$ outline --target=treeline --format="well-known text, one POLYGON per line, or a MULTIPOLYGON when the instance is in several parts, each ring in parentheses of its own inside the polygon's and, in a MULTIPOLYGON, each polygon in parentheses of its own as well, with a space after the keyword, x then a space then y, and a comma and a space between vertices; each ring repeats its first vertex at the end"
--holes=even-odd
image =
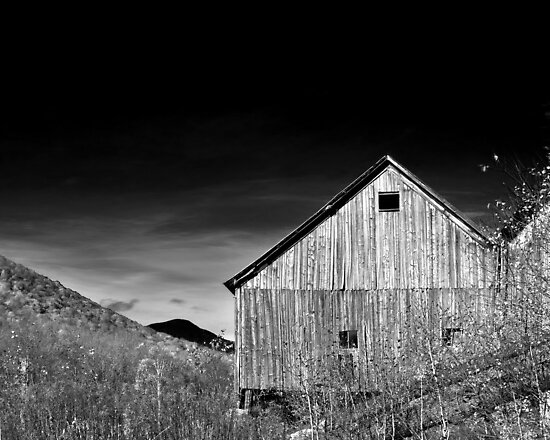
POLYGON ((37 317, 34 321, 27 319, 16 321, 4 318, 0 319, 0 434, 2 439, 16 440, 75 439, 244 439, 277 438, 285 429, 277 420, 269 418, 237 418, 231 410, 236 405, 233 394, 232 367, 226 355, 207 349, 190 349, 175 356, 156 344, 148 342, 141 336, 125 330, 104 333, 62 325, 37 317))

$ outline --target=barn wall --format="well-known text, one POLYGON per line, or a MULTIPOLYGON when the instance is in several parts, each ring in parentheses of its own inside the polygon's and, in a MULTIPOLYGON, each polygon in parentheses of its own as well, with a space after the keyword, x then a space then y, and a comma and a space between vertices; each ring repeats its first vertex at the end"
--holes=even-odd
POLYGON ((355 352, 357 364, 357 377, 363 387, 372 387, 374 366, 384 357, 391 357, 398 362, 403 362, 400 355, 404 349, 413 350, 428 331, 440 336, 442 328, 449 327, 467 328, 491 310, 494 299, 494 289, 443 289, 413 289, 312 291, 308 290, 239 289, 236 293, 240 306, 238 315, 239 327, 236 344, 237 352, 237 380, 239 388, 262 389, 276 388, 282 390, 298 389, 312 371, 323 372, 322 366, 336 355, 351 351, 339 348, 339 332, 343 330, 358 330, 358 348, 355 352))
POLYGON ((492 253, 483 243, 462 224, 452 217, 425 194, 413 183, 389 167, 339 210, 245 284, 244 288, 329 290, 340 289, 352 289, 462 288, 487 288, 493 283, 494 267, 492 253), (400 212, 378 212, 378 191, 400 191, 401 207, 400 212))
POLYGON ((307 372, 306 363, 326 360, 331 353, 339 351, 339 331, 358 329, 358 358, 363 385, 367 386, 372 368, 383 355, 397 356, 403 346, 410 347, 427 328, 440 334, 448 319, 463 319, 467 315, 482 316, 492 302, 495 259, 491 250, 465 224, 453 217, 414 183, 390 167, 336 212, 255 276, 236 290, 236 388, 241 389, 296 389, 307 372), (400 212, 378 212, 378 192, 400 191, 400 212))

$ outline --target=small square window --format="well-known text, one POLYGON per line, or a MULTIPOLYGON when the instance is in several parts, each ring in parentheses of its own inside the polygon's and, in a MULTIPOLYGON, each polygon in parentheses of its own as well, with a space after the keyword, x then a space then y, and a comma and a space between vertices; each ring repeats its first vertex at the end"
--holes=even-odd
POLYGON ((442 332, 442 344, 448 346, 452 346, 455 342, 463 333, 463 329, 461 328, 445 328, 442 332))
POLYGON ((380 212, 395 212, 400 210, 400 201, 399 192, 378 192, 378 207, 380 212))
POLYGON ((339 334, 340 348, 350 349, 353 348, 358 348, 357 330, 346 330, 344 331, 340 331, 339 334))

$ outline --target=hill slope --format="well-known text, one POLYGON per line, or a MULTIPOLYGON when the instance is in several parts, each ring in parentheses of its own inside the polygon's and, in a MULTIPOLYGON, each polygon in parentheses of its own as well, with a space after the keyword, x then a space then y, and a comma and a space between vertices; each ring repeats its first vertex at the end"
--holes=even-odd
POLYGON ((39 322, 52 321, 64 326, 83 328, 94 331, 107 332, 124 330, 140 336, 146 341, 156 344, 174 353, 180 350, 193 350, 198 348, 196 343, 172 337, 167 334, 157 332, 151 328, 142 325, 122 315, 102 306, 72 290, 65 287, 58 281, 54 281, 0 255, 0 316, 12 321, 18 321, 22 319, 39 322))

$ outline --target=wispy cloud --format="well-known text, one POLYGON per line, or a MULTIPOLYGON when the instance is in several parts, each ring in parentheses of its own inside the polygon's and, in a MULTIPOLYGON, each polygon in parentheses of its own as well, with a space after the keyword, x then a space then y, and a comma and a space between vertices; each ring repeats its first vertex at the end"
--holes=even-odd
MULTIPOLYGON (((151 204, 143 203, 143 198, 112 201, 107 195, 101 200, 88 200, 87 204, 66 207, 62 199, 43 201, 29 196, 20 210, 9 208, 0 213, 0 252, 8 257, 28 266, 49 277, 57 280, 95 301, 106 305, 144 324, 176 318, 191 319, 202 327, 217 331, 221 328, 231 329, 233 322, 233 298, 222 283, 277 241, 281 234, 281 224, 273 222, 255 226, 259 230, 264 227, 262 234, 249 231, 240 225, 237 217, 227 224, 216 217, 215 208, 210 208, 202 223, 185 219, 172 230, 166 228, 159 234, 158 229, 184 215, 187 210, 202 210, 197 197, 183 192, 177 197, 183 206, 178 207, 171 197, 166 200, 150 196, 151 204), (31 214, 25 208, 31 204, 37 205, 31 214), (135 206, 141 204, 148 206, 140 212, 135 206), (51 210, 55 215, 46 215, 51 210)), ((212 188, 202 192, 210 194, 211 201, 216 190, 212 188)))
POLYGON ((486 211, 465 211, 464 214, 470 218, 476 220, 480 219, 484 219, 484 220, 489 218, 492 217, 492 213, 488 210, 486 211))
POLYGON ((116 312, 125 312, 131 310, 138 301, 137 299, 133 299, 127 302, 106 298, 108 299, 103 299, 100 303, 101 306, 108 308, 116 312))

